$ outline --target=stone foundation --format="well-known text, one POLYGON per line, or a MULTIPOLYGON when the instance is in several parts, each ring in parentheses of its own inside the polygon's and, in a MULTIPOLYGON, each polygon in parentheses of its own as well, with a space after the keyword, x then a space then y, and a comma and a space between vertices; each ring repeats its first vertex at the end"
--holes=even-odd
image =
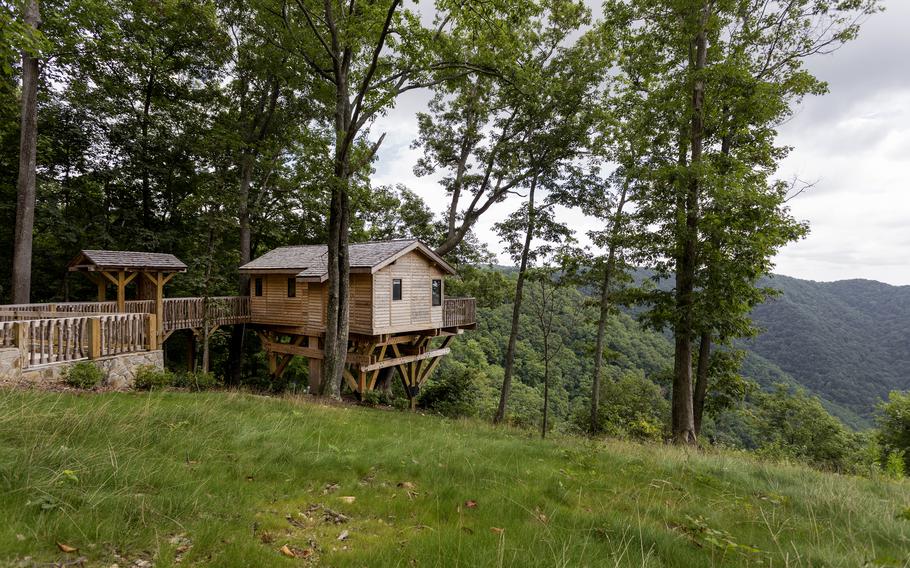
MULTIPOLYGON (((0 385, 39 388, 60 387, 63 383, 64 371, 73 363, 61 363, 22 370, 20 366, 18 348, 14 349, 0 349, 0 385)), ((125 390, 133 386, 137 369, 143 366, 152 366, 159 369, 164 368, 163 350, 131 353, 105 357, 89 361, 106 373, 101 387, 106 389, 125 390)))

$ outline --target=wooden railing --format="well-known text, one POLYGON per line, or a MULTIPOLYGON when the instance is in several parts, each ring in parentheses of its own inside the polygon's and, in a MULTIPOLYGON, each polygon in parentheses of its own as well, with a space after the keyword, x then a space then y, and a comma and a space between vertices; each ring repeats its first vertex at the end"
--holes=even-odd
MULTIPOLYGON (((167 332, 183 329, 195 329, 201 327, 205 321, 212 325, 229 325, 250 322, 250 298, 245 296, 227 296, 204 298, 199 297, 183 298, 167 298, 163 300, 163 330, 167 332)), ((118 311, 116 302, 73 302, 69 303, 40 303, 32 304, 0 305, 0 322, 67 318, 88 315, 116 315, 118 311)), ((156 310, 156 300, 136 300, 125 302, 125 314, 154 314, 156 310)))
POLYGON ((0 322, 0 348, 19 348, 21 368, 25 368, 90 359, 157 349, 154 314, 101 314, 93 316, 61 317, 0 322))
POLYGON ((454 327, 470 325, 476 323, 476 302, 474 298, 445 298, 443 304, 443 327, 454 327))
POLYGON ((250 322, 250 298, 245 296, 226 296, 224 297, 194 298, 172 298, 164 300, 164 328, 165 332, 181 329, 200 328, 206 323, 210 326, 215 325, 229 325, 250 322))

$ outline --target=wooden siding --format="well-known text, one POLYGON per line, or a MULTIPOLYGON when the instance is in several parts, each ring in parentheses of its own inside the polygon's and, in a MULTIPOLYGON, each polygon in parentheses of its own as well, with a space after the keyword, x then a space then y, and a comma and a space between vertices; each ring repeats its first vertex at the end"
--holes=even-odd
POLYGON ((398 259, 395 263, 385 267, 373 275, 373 332, 378 333, 430 329, 442 326, 442 306, 432 306, 431 283, 433 279, 443 279, 443 272, 429 262, 420 254, 410 253, 398 259), (402 280, 402 300, 392 301, 392 281, 399 278, 402 280))
MULTIPOLYGON (((432 279, 444 280, 444 272, 418 253, 410 252, 374 274, 355 273, 351 275, 350 332, 368 335, 436 329, 443 327, 443 306, 432 306, 432 279), (392 281, 397 278, 402 279, 402 300, 392 302, 392 281)), ((251 315, 254 323, 305 327, 314 330, 324 330, 326 318, 327 284, 297 282, 296 298, 287 298, 287 279, 293 274, 252 274, 251 279, 251 315), (263 278, 263 296, 255 297, 255 278, 263 278)))
POLYGON ((288 287, 288 278, 293 278, 295 274, 263 274, 251 276, 251 315, 254 322, 274 324, 293 325, 302 325, 305 319, 308 291, 307 283, 296 282, 296 297, 291 298, 287 297, 288 287), (255 296, 255 278, 262 278, 263 285, 262 296, 255 296))

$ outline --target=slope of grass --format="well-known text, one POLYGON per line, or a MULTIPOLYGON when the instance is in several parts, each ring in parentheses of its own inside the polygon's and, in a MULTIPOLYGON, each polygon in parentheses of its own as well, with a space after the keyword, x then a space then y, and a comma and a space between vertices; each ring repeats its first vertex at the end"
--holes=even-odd
POLYGON ((910 488, 907 484, 830 475, 799 467, 763 464, 738 456, 689 452, 673 448, 564 438, 541 441, 529 434, 425 416, 224 393, 194 394, 173 393, 81 395, 0 390, 0 563, 49 562, 86 557, 90 565, 141 565, 296 566, 314 564, 337 566, 813 566, 910 565, 910 488), (80 549, 62 553, 57 543, 80 549))

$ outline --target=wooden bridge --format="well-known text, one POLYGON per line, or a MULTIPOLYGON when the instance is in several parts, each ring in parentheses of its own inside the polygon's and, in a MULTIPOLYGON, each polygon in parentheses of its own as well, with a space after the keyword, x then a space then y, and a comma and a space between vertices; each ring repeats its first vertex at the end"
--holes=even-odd
POLYGON ((152 300, 125 301, 122 312, 116 302, 88 302, 0 305, 0 348, 19 347, 22 369, 43 365, 99 358, 108 356, 156 349, 174 332, 180 330, 207 330, 209 335, 220 326, 250 323, 250 305, 248 297, 228 296, 224 297, 165 298, 162 303, 162 320, 159 325, 156 302, 152 300))

